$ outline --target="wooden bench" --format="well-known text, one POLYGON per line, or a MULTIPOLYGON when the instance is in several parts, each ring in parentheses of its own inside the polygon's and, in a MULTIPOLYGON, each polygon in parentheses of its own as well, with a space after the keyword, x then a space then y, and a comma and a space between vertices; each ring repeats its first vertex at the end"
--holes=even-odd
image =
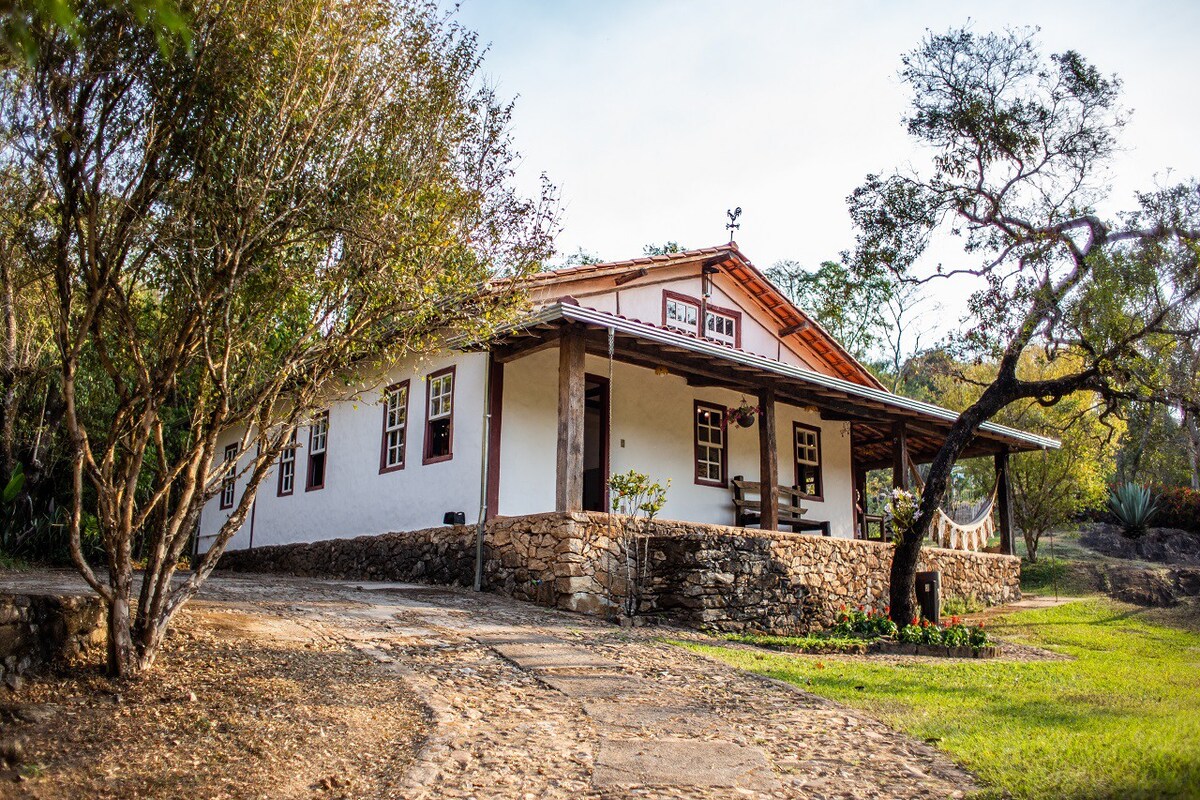
MULTIPOLYGON (((807 510, 802 505, 803 496, 798 487, 779 486, 778 518, 780 526, 788 525, 794 532, 813 531, 825 536, 831 535, 829 522, 803 519, 807 510)), ((756 481, 747 481, 740 475, 734 477, 731 483, 737 526, 761 525, 761 483, 756 481), (755 495, 758 499, 751 499, 748 495, 755 495)))

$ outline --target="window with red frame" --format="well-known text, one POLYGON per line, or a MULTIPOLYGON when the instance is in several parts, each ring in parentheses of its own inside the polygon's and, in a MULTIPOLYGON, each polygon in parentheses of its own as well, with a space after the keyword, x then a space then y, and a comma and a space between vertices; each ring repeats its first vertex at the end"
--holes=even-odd
POLYGON ((796 422, 793 423, 794 433, 795 485, 808 499, 823 500, 820 429, 796 422))
POLYGON ((238 448, 238 444, 231 444, 224 447, 223 466, 225 474, 222 480, 220 495, 220 509, 226 509, 233 508, 236 490, 236 463, 238 448))
POLYGON ((434 373, 427 377, 427 391, 426 422, 423 463, 428 464, 452 459, 454 381, 456 368, 451 367, 434 373))
POLYGON ((293 494, 295 483, 297 431, 293 430, 289 445, 280 453, 278 487, 277 492, 278 496, 287 496, 293 494))
POLYGON ((324 487, 327 475, 327 454, 329 419, 329 412, 327 411, 315 417, 310 425, 309 433, 308 464, 306 483, 306 491, 318 490, 324 487))
POLYGON ((702 485, 727 486, 727 459, 728 451, 724 408, 696 401, 694 415, 695 482, 702 485))
POLYGON ((409 382, 405 381, 385 389, 383 407, 383 425, 380 473, 402 469, 405 464, 409 386, 409 382))

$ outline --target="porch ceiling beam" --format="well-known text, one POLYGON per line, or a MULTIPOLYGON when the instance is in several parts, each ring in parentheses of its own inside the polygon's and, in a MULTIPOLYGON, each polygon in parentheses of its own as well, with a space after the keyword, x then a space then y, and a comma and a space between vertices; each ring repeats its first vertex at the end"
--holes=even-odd
POLYGON ((557 346, 561 332, 554 331, 545 336, 532 336, 519 342, 509 343, 493 348, 492 352, 497 363, 505 363, 557 346))

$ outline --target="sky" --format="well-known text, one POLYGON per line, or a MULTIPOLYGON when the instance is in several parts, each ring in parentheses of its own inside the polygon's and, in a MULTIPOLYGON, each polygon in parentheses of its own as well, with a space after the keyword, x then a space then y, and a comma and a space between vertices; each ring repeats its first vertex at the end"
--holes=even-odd
MULTIPOLYGON (((516 98, 512 135, 522 157, 517 180, 532 195, 543 171, 561 192, 560 255, 582 249, 610 260, 636 257, 645 244, 675 240, 690 248, 726 242, 726 209, 743 208, 736 238, 743 252, 762 269, 787 258, 813 268, 852 246, 854 238, 844 200, 868 173, 887 172, 922 158, 900 123, 910 97, 897 76, 901 55, 917 46, 927 29, 940 32, 970 22, 977 33, 1017 26, 1038 26, 1044 53, 1076 49, 1103 71, 1124 80, 1124 102, 1134 113, 1121 138, 1125 148, 1115 165, 1110 210, 1130 207, 1134 191, 1200 174, 1200 150, 1193 139, 1200 123, 1200 52, 1194 34, 1200 27, 1200 2, 769 2, 765 0, 462 0, 458 18, 489 47, 483 71, 503 96, 516 98)), ((945 284, 932 290, 947 310, 947 325, 959 315, 967 291, 945 284)))

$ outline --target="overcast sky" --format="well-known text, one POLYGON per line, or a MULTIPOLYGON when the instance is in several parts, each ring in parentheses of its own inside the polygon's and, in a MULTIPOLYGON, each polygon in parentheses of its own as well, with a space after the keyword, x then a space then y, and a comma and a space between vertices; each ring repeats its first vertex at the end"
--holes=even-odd
MULTIPOLYGON (((563 212, 560 254, 581 248, 611 260, 638 256, 644 243, 676 240, 692 248, 725 242, 725 209, 742 206, 742 227, 735 236, 746 255, 763 269, 786 257, 814 267, 852 245, 845 198, 869 172, 887 171, 914 158, 915 148, 899 124, 909 99, 897 76, 901 54, 916 46, 927 28, 940 32, 971 20, 976 31, 999 30, 1006 26, 1039 25, 1045 52, 1076 49, 1101 69, 1124 79, 1126 105, 1134 110, 1113 187, 1112 208, 1127 207, 1133 190, 1176 178, 1200 174, 1200 151, 1195 142, 1200 106, 1199 2, 799 2, 668 0, 463 0, 459 19, 491 46, 484 70, 504 95, 517 98, 513 135, 523 158, 519 180, 533 190, 542 171, 561 189, 563 212)), ((952 308, 965 291, 937 290, 952 308)))

